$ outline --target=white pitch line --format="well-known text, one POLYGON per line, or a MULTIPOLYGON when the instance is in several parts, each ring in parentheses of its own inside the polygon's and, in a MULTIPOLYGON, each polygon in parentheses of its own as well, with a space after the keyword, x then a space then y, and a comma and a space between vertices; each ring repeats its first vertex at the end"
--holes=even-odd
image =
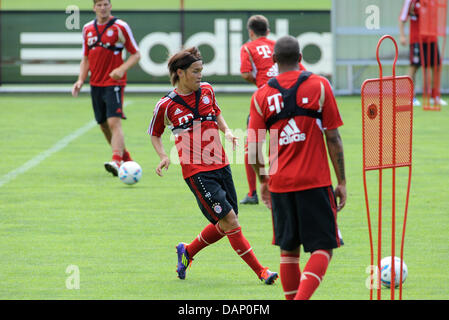
MULTIPOLYGON (((43 152, 39 154, 21 166, 11 171, 0 178, 0 188, 7 183, 13 180, 18 176, 26 172, 39 164, 54 153, 58 152, 67 146, 71 142, 83 135, 98 124, 96 121, 92 120, 82 127, 60 140, 56 143, 50 148, 43 152)), ((125 102, 124 107, 132 103, 130 100, 129 102, 125 102)))

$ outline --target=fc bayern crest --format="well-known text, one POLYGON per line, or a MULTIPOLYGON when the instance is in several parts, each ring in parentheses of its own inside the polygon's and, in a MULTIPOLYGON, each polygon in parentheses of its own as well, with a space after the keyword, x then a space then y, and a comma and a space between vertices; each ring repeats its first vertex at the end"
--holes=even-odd
POLYGON ((222 211, 222 207, 218 204, 216 204, 213 209, 214 209, 214 211, 218 214, 220 214, 222 211))
POLYGON ((208 96, 203 96, 202 100, 204 104, 209 104, 210 102, 210 100, 208 96))

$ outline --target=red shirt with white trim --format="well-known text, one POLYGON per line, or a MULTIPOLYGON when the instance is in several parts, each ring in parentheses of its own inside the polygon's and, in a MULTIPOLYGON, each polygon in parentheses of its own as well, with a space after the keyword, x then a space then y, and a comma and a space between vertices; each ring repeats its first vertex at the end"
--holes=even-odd
MULTIPOLYGON (((83 50, 84 56, 88 57, 90 74, 90 85, 103 87, 108 86, 125 86, 127 78, 125 73, 123 78, 119 80, 112 79, 109 75, 111 71, 123 64, 122 51, 113 51, 99 46, 89 49, 89 45, 91 45, 97 41, 98 37, 93 20, 83 27, 83 50)), ((139 49, 128 24, 122 20, 117 19, 113 25, 106 30, 103 34, 100 41, 106 44, 108 43, 112 46, 122 46, 131 54, 135 54, 139 49)), ((96 25, 101 35, 107 23, 96 25)))
MULTIPOLYGON (((270 151, 269 160, 270 164, 268 185, 271 192, 280 193, 298 191, 332 185, 326 148, 323 136, 324 130, 335 129, 343 125, 330 84, 326 78, 313 74, 300 86, 297 95, 297 103, 299 107, 319 111, 322 115, 322 120, 305 116, 296 116, 290 119, 282 119, 273 124, 270 129, 270 151)), ((265 140, 266 121, 273 115, 280 111, 283 107, 282 97, 279 91, 266 84, 257 90, 254 94, 251 101, 250 116, 248 131, 248 142, 261 142, 265 140)), ((294 85, 302 71, 288 71, 276 77, 281 87, 288 89, 294 85)))
MULTIPOLYGON (((249 42, 241 46, 240 59, 241 64, 240 67, 240 73, 251 73, 256 80, 256 85, 258 88, 265 84, 269 79, 278 75, 278 69, 277 64, 274 63, 272 57, 274 50, 275 41, 269 39, 265 37, 261 37, 257 39, 249 42)), ((299 62, 300 70, 306 70, 301 63, 299 62)))
MULTIPOLYGON (((196 173, 215 170, 225 167, 229 164, 220 137, 218 126, 215 121, 197 121, 193 126, 186 130, 181 130, 175 133, 175 143, 178 153, 184 179, 195 175, 196 173)), ((153 136, 160 137, 163 133, 166 127, 172 128, 186 123, 189 119, 193 119, 193 112, 181 104, 176 103, 168 97, 164 97, 156 104, 153 117, 149 127, 148 133, 153 136)), ((209 83, 201 82, 201 94, 198 107, 200 116, 216 116, 220 115, 221 111, 216 101, 214 92, 212 87, 209 83)), ((190 95, 184 95, 178 94, 191 108, 195 108, 195 94, 193 91, 190 95)))
MULTIPOLYGON (((405 22, 410 19, 409 36, 409 44, 415 44, 420 42, 420 38, 419 13, 420 5, 419 0, 405 0, 400 15, 399 20, 405 22)), ((431 37, 427 36, 423 36, 422 39, 423 42, 434 42, 438 40, 436 36, 431 37)))

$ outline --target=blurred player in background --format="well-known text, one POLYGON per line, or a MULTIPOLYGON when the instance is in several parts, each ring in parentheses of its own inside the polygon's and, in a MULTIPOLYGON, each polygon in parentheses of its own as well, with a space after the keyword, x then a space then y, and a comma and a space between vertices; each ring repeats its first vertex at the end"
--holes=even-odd
POLYGON ((255 92, 252 98, 248 131, 249 157, 261 184, 261 199, 272 211, 274 235, 273 243, 281 248, 280 267, 281 281, 286 299, 309 299, 322 281, 331 258, 333 250, 341 245, 342 241, 337 225, 337 211, 342 209, 346 201, 346 183, 344 165, 343 147, 338 128, 343 125, 330 84, 326 78, 299 69, 298 62, 302 59, 297 39, 290 36, 279 38, 275 45, 273 59, 278 65, 280 74, 255 92), (262 146, 267 130, 269 130, 270 138, 269 175, 265 173, 262 146), (299 263, 300 248, 301 244, 305 252, 311 252, 310 257, 301 273, 299 263), (338 182, 333 191, 326 150, 326 145, 338 182))
MULTIPOLYGON (((241 48, 240 57, 241 62, 240 69, 241 75, 246 81, 255 85, 259 88, 265 84, 269 79, 278 75, 278 68, 272 59, 272 55, 275 42, 267 38, 270 32, 268 19, 262 15, 254 15, 249 18, 247 22, 247 28, 249 36, 249 42, 245 43, 241 48)), ((245 155, 244 159, 249 191, 244 198, 240 202, 240 204, 259 204, 256 188, 256 175, 252 167, 248 162, 248 146, 246 141, 245 146, 245 155)), ((301 70, 305 69, 300 63, 301 70)), ((247 120, 249 123, 249 115, 247 120)))
POLYGON ((234 148, 238 142, 228 127, 215 98, 214 90, 209 83, 201 82, 203 66, 201 55, 197 48, 193 47, 179 52, 170 58, 168 65, 172 85, 177 87, 157 103, 149 129, 153 146, 160 158, 160 162, 156 169, 156 173, 162 177, 162 169, 168 170, 170 161, 164 149, 161 137, 166 126, 170 126, 175 137, 175 144, 178 150, 183 177, 194 195, 203 214, 210 222, 190 244, 181 243, 177 244, 178 263, 177 270, 179 279, 185 279, 187 269, 194 257, 199 251, 226 236, 235 252, 247 263, 259 278, 267 284, 272 284, 278 277, 277 273, 270 271, 259 263, 249 243, 243 234, 237 217, 238 211, 237 198, 229 163, 220 140, 219 130, 225 134, 225 138, 232 143, 234 148))
POLYGON ((124 136, 121 120, 126 118, 123 112, 123 99, 126 82, 126 72, 139 61, 140 55, 138 47, 131 30, 127 23, 110 15, 112 7, 110 0, 95 0, 93 9, 96 14, 96 19, 86 24, 83 29, 83 49, 84 55, 80 65, 80 74, 72 89, 72 95, 77 97, 90 71, 91 95, 95 118, 112 150, 112 160, 104 163, 105 169, 114 175, 118 176, 118 170, 122 162, 133 160, 125 147, 124 136), (124 62, 122 56, 122 51, 125 47, 130 54, 129 58, 124 62))
MULTIPOLYGON (((407 45, 407 39, 405 33, 405 25, 408 19, 410 22, 409 35, 410 63, 408 75, 411 77, 414 83, 416 79, 416 72, 422 64, 421 57, 419 17, 419 11, 420 5, 419 0, 405 0, 401 12, 399 19, 400 42, 403 46, 407 45)), ((438 67, 440 63, 440 54, 439 54, 437 37, 431 37, 427 36, 422 38, 422 42, 423 50, 422 54, 424 61, 425 68, 423 71, 430 75, 429 70, 428 61, 430 61, 430 68, 432 71, 432 77, 436 82, 432 82, 432 88, 430 104, 436 103, 442 106, 446 106, 447 102, 440 98, 438 90, 441 77, 439 67, 434 68, 436 62, 438 67), (428 57, 429 52, 431 56, 428 57), (430 51, 428 48, 430 45, 430 51)), ((422 106, 415 96, 413 102, 413 106, 422 106)))

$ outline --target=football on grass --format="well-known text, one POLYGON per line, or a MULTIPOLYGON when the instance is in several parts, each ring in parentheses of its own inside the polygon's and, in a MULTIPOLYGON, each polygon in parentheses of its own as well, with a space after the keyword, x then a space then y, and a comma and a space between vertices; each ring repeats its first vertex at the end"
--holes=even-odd
MULTIPOLYGON (((392 260, 390 256, 382 259, 381 262, 381 282, 383 286, 389 288, 391 284, 391 280, 392 260)), ((394 257, 395 281, 395 287, 398 288, 400 281, 400 277, 401 261, 399 257, 394 257)), ((404 261, 402 261, 402 283, 404 283, 407 277, 408 272, 407 267, 404 261)))
POLYGON ((127 161, 122 164, 119 169, 119 173, 118 173, 120 180, 126 184, 131 185, 136 183, 141 179, 142 175, 142 170, 140 166, 137 162, 133 161, 127 161))

